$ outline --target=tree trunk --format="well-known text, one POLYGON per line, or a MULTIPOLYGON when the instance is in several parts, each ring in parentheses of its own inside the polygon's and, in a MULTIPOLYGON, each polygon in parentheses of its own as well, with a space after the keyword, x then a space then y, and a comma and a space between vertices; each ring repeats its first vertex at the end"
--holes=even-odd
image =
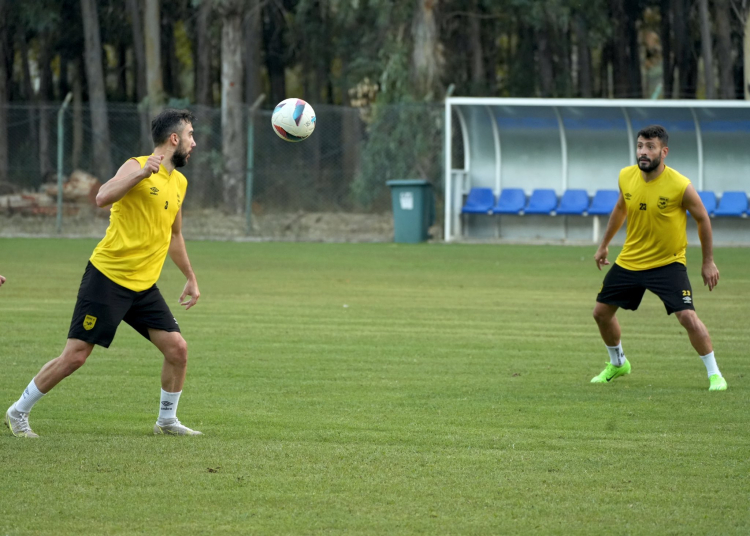
POLYGON ((240 214, 244 207, 244 180, 246 149, 244 141, 243 121, 242 86, 243 75, 241 50, 242 40, 240 7, 236 4, 224 7, 221 36, 222 84, 221 116, 222 136, 222 152, 224 164, 223 175, 223 193, 224 207, 229 213, 240 214))
POLYGON ((441 86, 443 63, 442 46, 440 42, 439 30, 436 20, 436 16, 439 0, 414 0, 416 4, 412 25, 413 50, 412 55, 411 75, 412 83, 418 97, 431 100, 437 95, 441 86))
POLYGON ((72 91, 73 95, 72 104, 73 125, 71 166, 74 169, 78 169, 81 164, 81 158, 83 150, 84 129, 83 126, 83 95, 82 72, 81 63, 80 59, 76 59, 71 63, 72 81, 72 91))
POLYGON ((629 75, 629 67, 630 61, 629 54, 628 21, 623 0, 610 0, 611 19, 613 31, 613 53, 614 51, 613 65, 614 98, 630 98, 635 96, 631 94, 631 87, 629 75))
POLYGON ((175 98, 181 98, 182 94, 179 76, 179 64, 177 59, 174 30, 174 26, 177 20, 173 19, 174 13, 169 9, 165 9, 161 25, 161 38, 162 64, 164 68, 164 86, 165 96, 169 96, 175 98))
POLYGON ((140 150, 141 154, 148 154, 152 147, 152 142, 150 128, 149 112, 146 105, 148 95, 146 74, 147 68, 142 20, 144 21, 140 6, 139 0, 127 0, 127 9, 130 17, 132 33, 135 78, 136 100, 139 104, 140 134, 140 150))
POLYGON ((593 77, 591 51, 588 34, 588 24, 583 14, 579 12, 574 17, 573 23, 577 44, 578 72, 578 89, 580 97, 585 98, 593 98, 593 77))
POLYGON ((732 34, 730 19, 730 7, 729 0, 715 0, 714 3, 715 10, 717 47, 717 54, 720 88, 720 97, 723 99, 735 99, 734 63, 733 59, 732 34))
POLYGON ((92 153, 94 173, 102 183, 112 178, 112 167, 110 151, 110 139, 103 69, 102 52, 99 23, 96 0, 81 0, 82 13, 85 43, 85 58, 88 84, 92 126, 92 153))
POLYGON ((704 70, 705 89, 706 99, 715 99, 715 84, 713 64, 712 49, 711 23, 709 15, 708 0, 699 0, 699 13, 701 32, 702 53, 704 70))
POLYGON ((261 94, 262 90, 261 56, 262 36, 261 16, 262 6, 259 0, 252 0, 248 5, 243 21, 244 54, 245 76, 245 101, 248 105, 252 105, 261 94))
POLYGON ((675 44, 675 60, 678 71, 678 88, 677 92, 678 98, 689 98, 694 97, 695 88, 692 85, 691 59, 692 53, 690 44, 689 23, 688 11, 689 9, 688 0, 674 0, 673 5, 675 44))
POLYGON ((142 22, 144 19, 141 12, 139 0, 126 0, 127 4, 127 8, 131 23, 133 46, 136 94, 138 102, 143 102, 147 95, 147 90, 146 71, 147 65, 145 55, 145 47, 142 22))
POLYGON ((30 148, 29 154, 38 154, 38 144, 39 140, 38 129, 39 125, 37 115, 36 96, 33 88, 29 63, 29 50, 23 30, 19 27, 18 36, 21 65, 22 81, 21 85, 23 97, 28 106, 28 119, 30 127, 30 134, 29 138, 30 148))
POLYGON ((484 54, 482 43, 481 24, 479 17, 480 13, 480 7, 477 0, 473 0, 471 12, 469 15, 469 40, 471 75, 471 95, 484 95, 487 88, 485 75, 484 54))
POLYGON ((628 71, 629 93, 632 98, 643 98, 643 87, 641 71, 641 61, 639 51, 637 21, 641 15, 638 2, 626 2, 626 11, 625 9, 627 23, 626 28, 628 50, 628 71))
POLYGON ((674 69, 674 65, 672 59, 671 15, 670 4, 670 0, 661 0, 660 8, 661 18, 661 38, 662 56, 663 78, 663 94, 665 99, 671 99, 673 95, 674 69))
POLYGON ((208 159, 211 153, 211 139, 213 112, 213 73, 211 59, 213 55, 212 43, 209 34, 210 25, 212 14, 212 0, 201 0, 196 12, 194 29, 195 35, 194 59, 195 69, 195 100, 197 105, 195 109, 196 120, 194 137, 196 142, 197 153, 191 173, 199 180, 193 182, 191 188, 192 193, 188 198, 190 206, 214 206, 216 199, 216 192, 221 192, 221 186, 217 184, 208 159))
POLYGON ((66 96, 70 91, 69 79, 68 70, 70 60, 67 56, 60 54, 60 69, 58 81, 58 90, 57 92, 59 100, 64 100, 66 96))
POLYGON ((52 96, 52 73, 50 67, 51 52, 50 47, 50 38, 49 34, 44 34, 39 37, 40 49, 40 53, 38 62, 40 74, 40 85, 38 99, 39 129, 39 151, 38 155, 40 176, 43 182, 47 181, 54 169, 50 160, 50 110, 49 101, 52 96))
POLYGON ((145 0, 144 20, 146 72, 147 92, 151 114, 156 114, 163 103, 164 95, 161 60, 161 34, 160 11, 159 0, 145 0))
POLYGON ((536 63, 534 52, 535 33, 532 27, 526 24, 522 18, 519 19, 517 28, 518 40, 518 44, 513 54, 512 67, 509 71, 508 83, 511 95, 514 97, 526 97, 535 95, 536 74, 536 70, 532 68, 536 63))
POLYGON ((0 184, 9 182, 8 169, 8 140, 7 119, 8 83, 9 79, 6 58, 8 54, 8 44, 6 0, 0 0, 0 184))
POLYGON ((210 106, 213 104, 212 93, 211 61, 212 53, 211 41, 209 35, 209 30, 211 11, 211 5, 210 0, 202 0, 198 6, 197 19, 195 28, 196 36, 196 53, 195 96, 197 105, 210 106))
POLYGON ((274 2, 265 2, 266 18, 264 28, 264 41, 266 45, 266 51, 265 55, 268 75, 270 84, 270 104, 274 105, 282 100, 286 98, 285 71, 283 32, 285 25, 284 16, 279 6, 274 2))
POLYGON ((551 47, 551 42, 548 25, 544 22, 541 27, 537 31, 538 57, 541 97, 545 98, 554 97, 554 82, 553 57, 551 47))

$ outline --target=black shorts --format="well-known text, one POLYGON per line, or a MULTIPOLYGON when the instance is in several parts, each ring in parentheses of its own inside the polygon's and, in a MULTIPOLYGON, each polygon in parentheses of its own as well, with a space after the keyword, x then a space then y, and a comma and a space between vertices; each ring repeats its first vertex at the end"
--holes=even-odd
POLYGON ((89 262, 83 275, 69 331, 68 338, 74 338, 109 348, 121 321, 125 321, 146 338, 150 340, 148 328, 178 333, 180 330, 176 320, 169 309, 159 290, 155 285, 146 290, 138 292, 126 288, 115 283, 104 275, 89 262))
POLYGON ((617 306, 625 309, 636 310, 639 305, 646 290, 649 290, 658 296, 664 304, 668 315, 681 310, 694 310, 692 289, 688 278, 686 266, 677 262, 668 265, 648 270, 634 271, 625 269, 615 263, 605 277, 602 287, 597 297, 597 302, 617 306))

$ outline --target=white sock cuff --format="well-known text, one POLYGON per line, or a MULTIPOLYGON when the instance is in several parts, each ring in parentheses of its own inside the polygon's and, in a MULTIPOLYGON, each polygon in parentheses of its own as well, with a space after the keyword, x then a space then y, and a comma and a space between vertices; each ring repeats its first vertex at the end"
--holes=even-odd
POLYGON ((715 358, 713 351, 704 356, 700 356, 706 368, 709 379, 712 375, 718 374, 721 377, 721 373, 718 367, 715 358))
POLYGON ((19 400, 15 404, 16 411, 23 413, 29 413, 36 402, 42 398, 45 394, 40 391, 37 387, 33 378, 22 394, 19 400))
POLYGON ((167 392, 162 387, 161 392, 160 403, 158 420, 161 422, 172 422, 173 419, 176 419, 176 412, 181 393, 181 391, 173 393, 167 392))
POLYGON ((625 360, 625 358, 621 343, 615 346, 611 346, 605 345, 609 354, 610 358, 610 364, 617 366, 622 366, 625 360))

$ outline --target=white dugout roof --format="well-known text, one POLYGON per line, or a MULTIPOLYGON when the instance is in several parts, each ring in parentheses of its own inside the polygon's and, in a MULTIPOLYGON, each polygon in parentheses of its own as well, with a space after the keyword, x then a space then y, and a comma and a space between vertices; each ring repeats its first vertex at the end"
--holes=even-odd
POLYGON ((670 137, 667 164, 691 179, 697 190, 711 190, 719 195, 726 190, 750 190, 750 101, 558 99, 517 99, 452 97, 445 100, 445 241, 461 236, 461 208, 464 196, 473 187, 492 188, 497 196, 503 188, 523 188, 528 196, 536 188, 552 188, 560 195, 567 189, 586 189, 591 196, 597 189, 617 189, 617 178, 621 168, 635 163, 635 135, 643 127, 658 123, 666 128, 670 137), (455 138, 463 144, 463 162, 453 161, 455 138))

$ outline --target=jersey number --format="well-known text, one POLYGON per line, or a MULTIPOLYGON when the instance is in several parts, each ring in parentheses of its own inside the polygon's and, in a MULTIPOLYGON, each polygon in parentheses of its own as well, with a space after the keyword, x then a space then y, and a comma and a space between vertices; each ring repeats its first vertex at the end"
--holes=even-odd
POLYGON ((164 209, 166 210, 168 207, 168 200, 167 202, 166 200, 164 209))
POLYGON ((645 204, 647 203, 640 203, 639 206, 639 210, 646 210, 647 205, 645 204))

